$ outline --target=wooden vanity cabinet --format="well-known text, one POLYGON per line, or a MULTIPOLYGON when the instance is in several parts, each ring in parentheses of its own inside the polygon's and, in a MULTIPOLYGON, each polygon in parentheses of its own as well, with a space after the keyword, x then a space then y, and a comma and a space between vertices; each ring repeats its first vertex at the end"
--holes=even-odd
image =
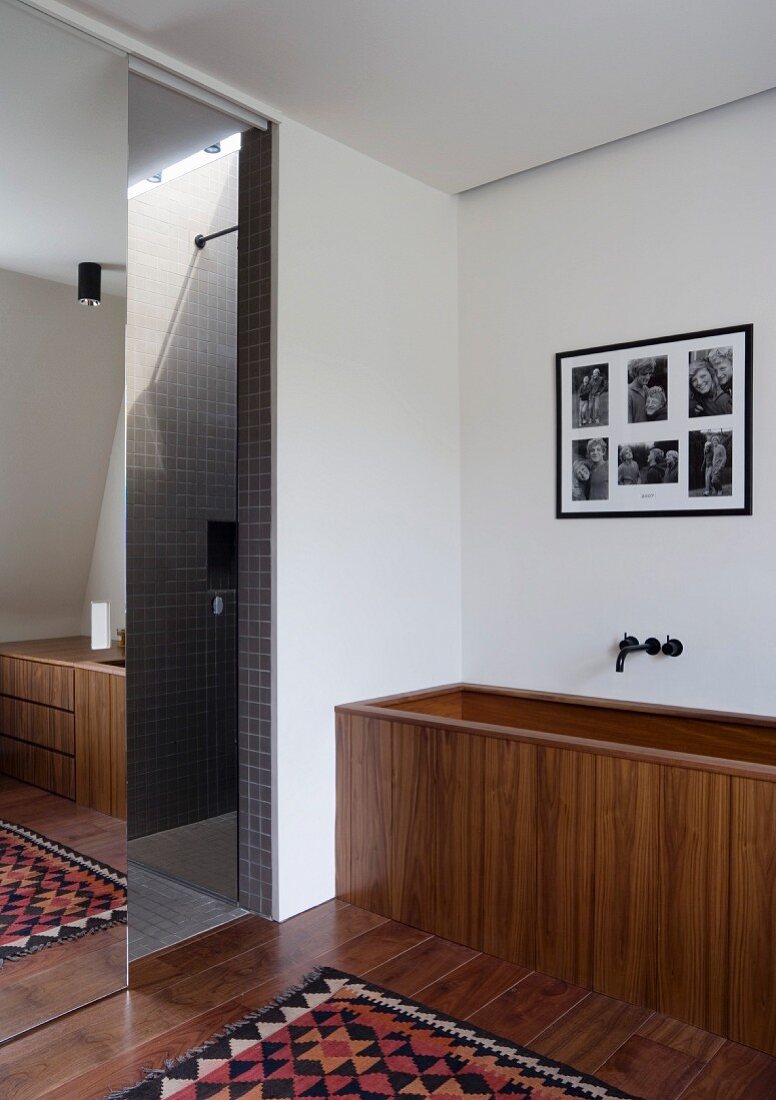
POLYGON ((73 711, 73 668, 66 666, 4 656, 0 656, 0 692, 5 695, 69 711, 73 711))
POLYGON ((16 779, 36 785, 59 795, 73 799, 75 795, 73 668, 0 655, 0 771, 16 779))
POLYGON ((75 728, 76 802, 115 817, 126 819, 125 687, 124 677, 99 671, 75 668, 75 728))
POLYGON ((4 644, 0 653, 0 772, 115 817, 126 818, 125 678, 118 670, 95 667, 88 639, 84 638, 4 644))

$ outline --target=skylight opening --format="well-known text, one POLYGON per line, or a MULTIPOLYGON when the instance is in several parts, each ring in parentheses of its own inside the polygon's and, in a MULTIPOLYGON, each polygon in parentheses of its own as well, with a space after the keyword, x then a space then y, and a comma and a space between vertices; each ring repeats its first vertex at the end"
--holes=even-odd
POLYGON ((149 191, 163 183, 169 182, 185 174, 239 150, 241 146, 241 133, 236 133, 208 147, 209 150, 214 150, 216 145, 220 145, 219 152, 202 150, 168 167, 162 169, 154 175, 133 185, 127 189, 128 199, 132 199, 149 191))

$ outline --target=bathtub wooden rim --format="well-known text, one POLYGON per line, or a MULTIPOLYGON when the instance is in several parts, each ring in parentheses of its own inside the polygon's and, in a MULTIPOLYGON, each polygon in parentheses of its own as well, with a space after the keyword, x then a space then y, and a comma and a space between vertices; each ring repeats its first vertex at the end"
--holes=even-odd
POLYGON ((739 759, 704 755, 576 736, 439 716, 403 709, 403 705, 440 695, 467 692, 523 698, 535 701, 644 713, 667 718, 685 718, 731 725, 749 725, 773 730, 776 735, 776 719, 763 716, 652 704, 496 687, 462 682, 335 706, 335 715, 355 715, 385 721, 442 729, 562 748, 637 761, 689 768, 754 779, 776 782, 776 766, 739 759))

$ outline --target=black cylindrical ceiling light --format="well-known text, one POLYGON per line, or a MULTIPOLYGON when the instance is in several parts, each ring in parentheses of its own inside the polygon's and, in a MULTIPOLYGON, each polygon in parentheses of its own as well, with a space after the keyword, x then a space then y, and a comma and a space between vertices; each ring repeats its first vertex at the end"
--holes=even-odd
POLYGON ((101 301, 101 265, 94 262, 81 262, 78 266, 78 303, 93 307, 99 306, 101 301))

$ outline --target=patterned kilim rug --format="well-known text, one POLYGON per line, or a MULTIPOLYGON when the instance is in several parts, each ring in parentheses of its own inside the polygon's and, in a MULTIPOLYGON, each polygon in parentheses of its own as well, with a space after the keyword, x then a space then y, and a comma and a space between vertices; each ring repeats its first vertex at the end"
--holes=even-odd
POLYGON ((636 1100, 599 1081, 497 1037, 349 975, 325 967, 309 976, 300 989, 288 992, 272 1004, 233 1025, 221 1035, 162 1070, 150 1073, 142 1083, 111 1095, 107 1100, 242 1100, 334 1097, 415 1100, 487 1100, 510 1097, 525 1100, 563 1100, 567 1098, 636 1100))
POLYGON ((0 967, 6 961, 30 954, 43 948, 126 922, 126 876, 29 829, 0 820, 0 967))

